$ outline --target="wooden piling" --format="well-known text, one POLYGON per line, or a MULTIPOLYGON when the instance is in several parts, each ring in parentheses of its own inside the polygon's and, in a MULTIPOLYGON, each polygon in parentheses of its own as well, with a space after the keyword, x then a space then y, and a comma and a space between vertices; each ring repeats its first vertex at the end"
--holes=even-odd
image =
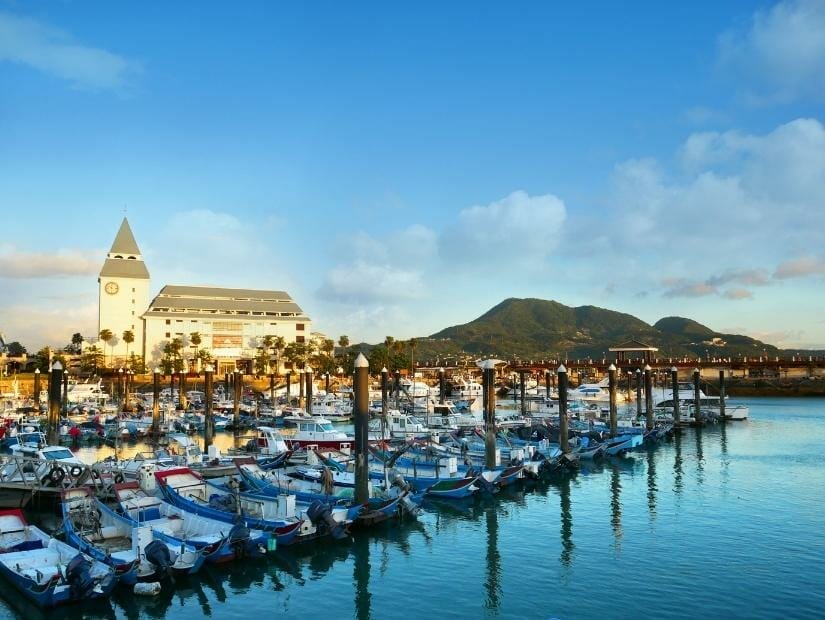
POLYGON ((485 441, 485 465, 489 470, 497 466, 496 457, 495 401, 495 363, 491 360, 487 360, 483 366, 483 389, 484 411, 485 441))
POLYGON ((270 401, 274 409, 275 403, 275 376, 272 372, 269 376, 269 380, 270 401))
POLYGON ((353 408, 355 432, 355 479, 354 500, 356 504, 366 504, 369 499, 368 433, 369 413, 369 364, 364 354, 360 352, 354 363, 354 380, 353 384, 354 402, 353 408))
POLYGON ((181 405, 181 409, 185 410, 188 405, 186 394, 186 371, 181 369, 179 376, 179 400, 181 405))
MULTIPOLYGON (((214 432, 213 405, 213 367, 208 364, 204 370, 204 386, 205 398, 204 421, 204 453, 208 453, 208 449, 212 444, 214 432)), ((228 373, 225 379, 228 384, 228 373)))
POLYGON ((381 384, 382 406, 382 415, 385 419, 387 415, 388 406, 389 388, 389 374, 388 370, 385 366, 381 371, 381 384))
POLYGON ((33 394, 34 408, 39 415, 40 409, 40 397, 41 385, 40 387, 41 375, 40 370, 38 367, 34 372, 34 379, 33 394))
POLYGON ((153 395, 152 418, 152 426, 153 434, 156 438, 159 434, 160 428, 160 368, 155 368, 153 374, 153 395))
POLYGON ((328 394, 330 393, 330 374, 329 372, 325 372, 324 376, 325 380, 325 393, 328 394))
POLYGON ((653 429, 654 425, 653 396, 653 389, 651 367, 647 364, 644 369, 645 408, 646 412, 646 426, 647 430, 653 429))
POLYGON ((678 427, 680 423, 680 406, 679 397, 678 374, 678 370, 675 366, 671 368, 672 401, 673 409, 673 417, 674 427, 678 427))
POLYGON ((243 383, 240 369, 236 369, 233 374, 234 395, 233 396, 233 431, 236 436, 239 432, 240 428, 240 404, 242 397, 242 389, 243 383))
POLYGON ((49 387, 49 401, 48 426, 47 439, 49 443, 55 445, 59 443, 58 429, 61 401, 63 367, 60 361, 55 361, 51 367, 49 387))
POLYGON ((559 441, 560 447, 563 453, 568 453, 570 450, 568 430, 567 400, 568 376, 566 368, 562 363, 557 370, 558 377, 559 405, 559 441))
POLYGON ((445 371, 443 367, 439 369, 438 373, 439 387, 439 404, 445 404, 446 394, 446 388, 445 371))
POLYGON ((642 372, 638 367, 635 372, 636 386, 636 399, 637 419, 640 419, 642 415, 642 372))
POLYGON ((313 411, 313 388, 314 374, 312 368, 307 368, 304 374, 306 386, 305 388, 306 398, 306 411, 311 415, 313 411))
POLYGON ((63 416, 68 416, 68 378, 69 376, 68 369, 64 369, 62 377, 62 389, 61 408, 61 412, 63 416))
POLYGON ((304 374, 304 370, 302 367, 298 372, 298 382, 299 392, 298 405, 301 409, 305 407, 305 387, 304 380, 305 382, 304 374))
POLYGON ((401 375, 400 370, 396 369, 394 373, 394 378, 395 400, 395 409, 398 410, 400 409, 400 395, 401 385, 400 381, 401 379, 401 375))
POLYGON ((726 378, 724 369, 719 371, 719 382, 720 404, 720 415, 722 420, 725 421, 726 411, 726 405, 725 401, 726 395, 726 378))
POLYGON ((551 395, 551 372, 549 368, 545 370, 545 387, 546 397, 547 401, 550 401, 551 395))
POLYGON ((526 371, 520 369, 519 373, 520 385, 521 411, 522 417, 526 417, 527 413, 526 408, 526 388, 525 383, 526 371))
POLYGON ((285 379, 285 393, 287 406, 291 406, 291 381, 292 371, 290 370, 286 372, 285 379))
POLYGON ((610 435, 612 437, 617 435, 617 370, 615 365, 611 364, 608 369, 609 389, 609 417, 610 435))
POLYGON ((695 368, 693 372, 694 409, 694 420, 696 424, 702 424, 703 418, 701 410, 700 387, 700 372, 699 368, 695 368))

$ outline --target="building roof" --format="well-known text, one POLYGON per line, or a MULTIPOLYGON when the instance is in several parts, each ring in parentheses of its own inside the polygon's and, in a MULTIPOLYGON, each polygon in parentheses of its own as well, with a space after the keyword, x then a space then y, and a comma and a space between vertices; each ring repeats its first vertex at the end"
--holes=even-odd
POLYGON ((297 320, 310 321, 303 311, 286 292, 244 289, 168 285, 163 287, 150 304, 143 318, 161 317, 166 318, 212 318, 216 320, 297 320))
POLYGON ((114 254, 127 255, 141 255, 140 250, 137 244, 126 217, 124 217, 110 250, 110 254, 114 254))
POLYGON ((632 351, 649 351, 654 352, 658 351, 659 348, 648 345, 637 340, 629 340, 619 345, 609 348, 609 351, 613 352, 632 351))
POLYGON ((117 259, 107 258, 105 261, 100 273, 100 277, 119 277, 149 279, 150 276, 145 264, 142 260, 134 259, 117 259))

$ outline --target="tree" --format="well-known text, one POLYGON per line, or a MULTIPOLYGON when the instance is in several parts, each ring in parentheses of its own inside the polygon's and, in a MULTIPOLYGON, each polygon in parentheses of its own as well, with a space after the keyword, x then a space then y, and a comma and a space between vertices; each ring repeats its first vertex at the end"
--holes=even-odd
POLYGON ((98 368, 103 365, 103 355, 100 350, 96 345, 90 345, 81 357, 80 362, 80 368, 82 372, 89 374, 98 374, 98 368))
POLYGON ((34 366, 42 372, 46 372, 50 371, 50 363, 51 351, 49 347, 44 347, 37 352, 34 357, 34 366))
POLYGON ((105 364, 105 348, 108 343, 112 340, 113 334, 111 330, 107 329, 104 329, 99 332, 99 336, 100 340, 104 343, 104 350, 103 348, 104 356, 104 366, 105 364))
POLYGON ((414 378, 415 368, 415 350, 417 342, 415 338, 411 338, 409 341, 409 345, 411 350, 411 372, 414 378))
POLYGON ((255 358, 255 369, 257 375, 262 375, 267 373, 269 366, 270 359, 270 355, 268 349, 264 348, 260 348, 257 352, 255 358))
POLYGON ((135 340, 134 333, 130 330, 125 330, 122 335, 122 339, 126 344, 126 356, 129 360, 129 350, 130 346, 135 340))
POLYGON ((144 374, 146 370, 144 362, 143 357, 132 353, 128 360, 128 368, 131 369, 133 373, 138 374, 144 374))
POLYGON ((349 337, 345 335, 341 335, 338 341, 338 345, 342 350, 342 355, 346 355, 347 350, 350 344, 349 337))
POLYGON ((202 342, 202 337, 199 332, 196 331, 189 334, 189 340, 191 344, 195 349, 195 354, 194 359, 197 361, 202 363, 201 349, 199 348, 202 342))
POLYGON ((270 335, 267 335, 262 338, 261 344, 263 350, 266 354, 267 358, 267 365, 262 374, 269 372, 271 364, 271 359, 272 349, 274 342, 274 336, 270 335))
POLYGON ((278 375, 280 367, 280 361, 285 349, 286 345, 286 339, 282 336, 275 336, 273 339, 273 347, 276 353, 276 359, 275 374, 278 375))
POLYGON ((161 367, 166 375, 172 372, 180 372, 183 368, 183 361, 181 357, 181 353, 183 346, 181 338, 176 338, 165 344, 163 348, 163 356, 161 360, 161 367))
POLYGON ((17 341, 13 341, 6 345, 7 351, 9 356, 14 357, 19 357, 27 353, 26 349, 21 343, 17 341))
POLYGON ((284 356, 292 365, 293 369, 299 369, 305 367, 308 355, 308 351, 306 343, 292 342, 285 346, 284 356))
POLYGON ((73 348, 73 352, 76 354, 80 354, 82 350, 82 346, 84 339, 82 335, 78 332, 73 334, 71 340, 71 344, 73 348))

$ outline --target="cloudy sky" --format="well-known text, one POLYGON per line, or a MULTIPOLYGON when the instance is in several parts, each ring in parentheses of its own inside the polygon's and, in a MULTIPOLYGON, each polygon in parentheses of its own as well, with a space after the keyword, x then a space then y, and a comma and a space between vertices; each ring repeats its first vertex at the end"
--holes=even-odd
POLYGON ((825 347, 825 1, 666 3, 365 3, 246 3, 242 13, 223 3, 0 2, 0 332, 31 347, 66 343, 72 332, 96 333, 96 274, 126 210, 153 277, 153 291, 168 283, 287 289, 309 313, 319 331, 357 341, 423 335, 472 319, 506 297, 541 297, 572 305, 593 304, 632 313, 650 322, 671 314, 693 317, 717 330, 747 333, 785 347, 825 347))

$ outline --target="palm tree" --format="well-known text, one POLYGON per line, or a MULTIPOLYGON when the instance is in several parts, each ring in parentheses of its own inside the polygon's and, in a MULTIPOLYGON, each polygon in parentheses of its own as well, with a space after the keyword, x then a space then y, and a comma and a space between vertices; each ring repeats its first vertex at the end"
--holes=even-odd
POLYGON ((271 370, 271 356, 274 339, 273 335, 265 335, 261 342, 262 346, 266 352, 267 356, 267 371, 271 370))
POLYGON ((276 353, 276 357, 275 374, 278 375, 280 367, 280 360, 283 354, 284 350, 286 346, 286 339, 282 336, 275 336, 273 339, 273 343, 272 345, 276 353))
POLYGON ((109 342, 113 337, 112 331, 108 329, 104 329, 99 332, 99 336, 100 340, 104 342, 104 366, 106 365, 105 356, 105 348, 109 342))
POLYGON ((199 332, 194 332, 190 333, 190 341, 191 345, 195 348, 195 355, 194 360, 200 360, 200 351, 199 347, 202 342, 202 338, 199 332))
POLYGON ((131 344, 135 341, 134 333, 130 330, 125 330, 122 335, 122 339, 126 344, 126 358, 128 361, 129 355, 129 348, 131 344))
POLYGON ((350 342, 349 337, 346 335, 341 335, 338 340, 338 345, 342 350, 341 357, 343 361, 346 357, 348 346, 349 348, 350 342))

